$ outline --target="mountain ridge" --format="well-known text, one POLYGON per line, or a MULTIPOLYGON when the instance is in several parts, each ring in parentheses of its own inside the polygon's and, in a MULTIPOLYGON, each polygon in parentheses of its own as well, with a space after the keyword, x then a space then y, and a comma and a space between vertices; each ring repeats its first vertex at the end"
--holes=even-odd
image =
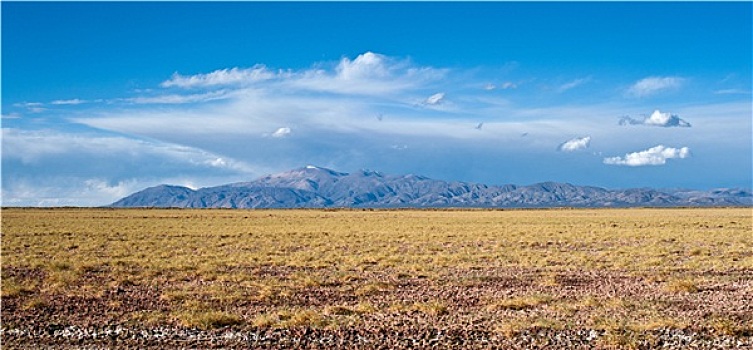
POLYGON ((502 185, 491 185, 469 182, 437 180, 415 174, 393 175, 371 170, 361 170, 350 173, 310 165, 280 173, 265 175, 254 180, 192 190, 186 187, 170 185, 157 185, 132 194, 112 203, 109 207, 164 207, 197 208, 375 208, 518 208, 559 207, 632 207, 725 206, 753 206, 753 195, 749 189, 716 189, 709 191, 685 190, 660 190, 645 188, 613 190, 592 186, 581 186, 550 181, 523 186, 510 184, 502 185))

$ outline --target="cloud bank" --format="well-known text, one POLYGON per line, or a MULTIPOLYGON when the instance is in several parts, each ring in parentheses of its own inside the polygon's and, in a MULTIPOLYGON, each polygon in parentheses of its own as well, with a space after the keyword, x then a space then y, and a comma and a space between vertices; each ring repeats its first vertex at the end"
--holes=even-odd
POLYGON ((667 147, 663 145, 658 145, 643 151, 635 152, 626 154, 624 157, 612 157, 604 158, 603 163, 609 165, 632 166, 630 167, 653 165, 665 165, 668 159, 683 159, 690 156, 690 151, 688 147, 677 148, 667 147))
MULTIPOLYGON (((114 195, 162 183, 202 186, 239 181, 312 163, 344 171, 373 167, 391 173, 413 173, 453 180, 520 183, 539 181, 601 182, 602 186, 625 186, 623 180, 609 178, 616 169, 602 164, 630 166, 662 165, 668 160, 689 157, 689 149, 659 146, 619 157, 606 157, 658 143, 653 137, 668 132, 658 127, 690 127, 690 123, 673 114, 657 111, 646 117, 624 118, 620 124, 654 126, 653 130, 622 127, 609 118, 645 108, 645 101, 624 98, 624 80, 603 91, 615 98, 593 104, 579 90, 589 79, 561 80, 486 70, 421 66, 407 59, 369 52, 297 69, 271 69, 259 64, 248 68, 230 68, 192 75, 164 73, 162 85, 130 91, 125 96, 104 98, 52 99, 48 102, 17 103, 3 115, 3 198, 32 205, 34 197, 67 197, 62 203, 108 204, 114 195), (90 200, 75 202, 76 190, 66 191, 70 186, 90 195, 90 200), (32 184, 51 184, 47 190, 34 192, 32 184), (43 114, 29 114, 29 108, 48 108, 43 114), (565 152, 580 152, 578 165, 565 152), (591 146, 592 139, 602 140, 591 146)), ((750 154, 750 102, 746 101, 717 104, 681 104, 661 100, 682 115, 694 115, 694 128, 672 134, 701 152, 695 161, 684 164, 693 169, 716 168, 718 164, 735 164, 725 171, 728 177, 750 169, 742 158, 750 154)), ((660 77, 659 82, 644 81, 640 88, 645 93, 665 91, 673 84, 660 77)), ((657 181, 679 187, 676 175, 660 179, 635 179, 630 183, 648 186, 657 181)))

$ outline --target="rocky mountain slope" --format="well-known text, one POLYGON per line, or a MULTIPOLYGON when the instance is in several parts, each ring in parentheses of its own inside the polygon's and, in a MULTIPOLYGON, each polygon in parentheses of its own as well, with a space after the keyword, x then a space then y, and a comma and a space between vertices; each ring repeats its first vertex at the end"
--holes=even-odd
POLYGON ((386 208, 395 207, 618 207, 645 206, 657 207, 666 206, 728 206, 753 205, 753 195, 749 190, 733 189, 721 189, 709 191, 675 190, 663 191, 645 189, 610 190, 598 187, 578 186, 565 183, 547 182, 524 186, 509 185, 495 186, 473 183, 440 181, 417 175, 389 175, 374 171, 362 170, 351 174, 313 166, 307 166, 286 172, 265 176, 251 181, 193 190, 186 187, 163 185, 145 189, 115 202, 111 207, 170 207, 193 208, 293 208, 362 207, 386 208))

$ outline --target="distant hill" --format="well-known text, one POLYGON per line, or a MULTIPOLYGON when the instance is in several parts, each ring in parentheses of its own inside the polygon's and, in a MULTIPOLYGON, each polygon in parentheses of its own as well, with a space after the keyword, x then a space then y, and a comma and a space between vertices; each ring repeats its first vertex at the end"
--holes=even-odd
POLYGON ((578 186, 565 183, 547 182, 524 186, 508 185, 496 186, 473 183, 440 181, 417 175, 389 175, 374 171, 364 170, 352 173, 345 173, 314 166, 307 166, 278 174, 268 175, 251 181, 193 190, 185 187, 164 185, 148 188, 119 200, 110 206, 115 207, 169 207, 192 208, 312 208, 345 207, 397 208, 402 207, 421 208, 472 207, 510 208, 523 207, 624 207, 723 206, 753 206, 753 195, 750 190, 736 189, 719 189, 710 191, 638 189, 614 190, 588 186, 578 186))

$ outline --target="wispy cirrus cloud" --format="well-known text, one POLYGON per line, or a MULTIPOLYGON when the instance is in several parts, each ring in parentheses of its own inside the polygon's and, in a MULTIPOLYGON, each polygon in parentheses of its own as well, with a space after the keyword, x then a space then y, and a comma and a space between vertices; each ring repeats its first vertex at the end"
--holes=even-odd
POLYGON ((184 76, 176 72, 170 79, 163 82, 159 85, 165 88, 175 87, 187 89, 192 88, 201 88, 234 85, 243 85, 274 78, 278 75, 261 65, 256 65, 250 68, 233 68, 216 70, 209 73, 184 76))
POLYGON ((686 79, 681 77, 673 76, 664 77, 658 76, 653 76, 651 77, 643 78, 632 85, 626 90, 627 95, 635 97, 648 97, 663 92, 678 89, 685 83, 686 79))
POLYGON ((5 114, 4 112, 0 117, 3 119, 19 119, 22 117, 21 114, 16 112, 5 114))
POLYGON ((51 102, 49 102, 53 105, 77 105, 85 103, 89 102, 88 101, 76 98, 75 99, 59 100, 55 100, 51 102))
POLYGON ((590 144, 591 138, 590 136, 584 136, 586 137, 575 138, 567 141, 559 145, 558 150, 564 152, 572 152, 588 148, 590 144))
POLYGON ((515 89, 519 86, 517 84, 510 81, 506 81, 498 85, 490 83, 487 83, 484 87, 485 90, 489 91, 497 89, 507 90, 510 89, 515 89))
POLYGON ((715 89, 714 94, 721 95, 749 95, 753 92, 751 90, 737 89, 719 89, 721 90, 716 90, 715 89))
POLYGON ((162 142, 148 141, 120 136, 107 136, 100 134, 70 133, 51 130, 24 130, 12 128, 2 128, 3 149, 2 158, 6 160, 17 160, 25 164, 40 164, 67 156, 82 157, 101 157, 111 159, 119 159, 125 161, 139 157, 168 159, 173 163, 184 163, 188 165, 201 167, 220 168, 233 171, 250 172, 252 168, 242 162, 224 158, 218 155, 192 147, 162 142))
POLYGON ((558 93, 562 93, 580 86, 587 83, 591 81, 593 79, 590 77, 584 77, 586 78, 581 78, 575 79, 571 81, 561 85, 557 88, 558 93))
POLYGON ((690 151, 688 147, 675 148, 658 145, 643 151, 634 152, 626 154, 624 157, 608 157, 603 159, 603 163, 609 165, 618 165, 635 167, 653 165, 653 166, 666 164, 668 159, 683 159, 690 156, 690 151))
POLYGON ((642 125, 664 127, 691 127, 690 123, 673 114, 660 112, 659 110, 655 110, 651 115, 642 119, 635 119, 628 116, 622 117, 619 122, 620 125, 642 125))
POLYGON ((122 101, 129 103, 140 104, 182 104, 207 102, 231 98, 232 96, 231 92, 227 90, 219 90, 217 91, 211 91, 203 93, 187 94, 168 94, 148 96, 142 96, 124 99, 122 101))
POLYGON ((13 104, 14 107, 26 109, 28 111, 32 113, 39 113, 43 112, 47 110, 47 108, 45 108, 43 103, 39 102, 24 102, 20 103, 17 103, 13 104))
POLYGON ((445 76, 448 70, 414 66, 407 60, 401 60, 371 52, 366 52, 353 59, 344 56, 331 70, 323 68, 314 68, 299 70, 282 70, 274 71, 259 63, 251 68, 235 68, 218 70, 208 73, 189 75, 174 73, 172 77, 159 85, 165 88, 177 87, 185 89, 227 87, 247 87, 255 84, 266 83, 265 87, 275 87, 288 90, 301 90, 347 94, 377 95, 401 91, 429 81, 434 81, 445 76))

